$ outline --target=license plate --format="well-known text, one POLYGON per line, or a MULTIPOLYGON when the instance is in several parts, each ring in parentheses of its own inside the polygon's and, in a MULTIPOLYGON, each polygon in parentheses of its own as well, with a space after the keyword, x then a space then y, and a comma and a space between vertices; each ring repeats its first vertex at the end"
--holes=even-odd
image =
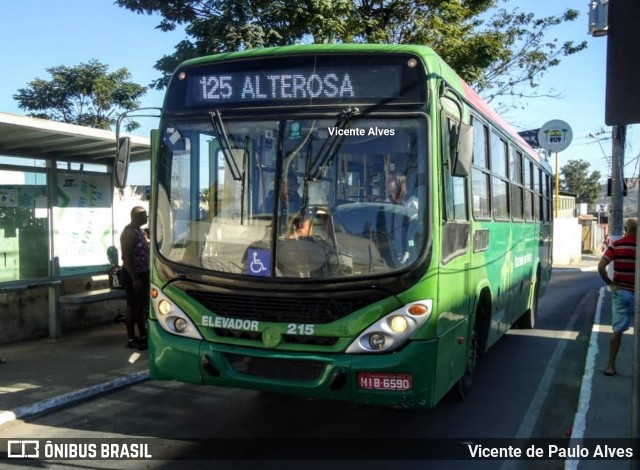
POLYGON ((358 375, 358 383, 360 388, 374 390, 394 390, 398 391, 409 390, 412 388, 412 376, 409 374, 374 373, 361 372, 358 375))

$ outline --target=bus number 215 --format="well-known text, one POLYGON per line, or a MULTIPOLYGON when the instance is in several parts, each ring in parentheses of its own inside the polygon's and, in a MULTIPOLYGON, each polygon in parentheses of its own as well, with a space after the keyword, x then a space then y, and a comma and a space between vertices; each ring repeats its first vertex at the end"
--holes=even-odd
POLYGON ((287 329, 287 334, 294 335, 314 335, 314 324, 288 324, 287 329))

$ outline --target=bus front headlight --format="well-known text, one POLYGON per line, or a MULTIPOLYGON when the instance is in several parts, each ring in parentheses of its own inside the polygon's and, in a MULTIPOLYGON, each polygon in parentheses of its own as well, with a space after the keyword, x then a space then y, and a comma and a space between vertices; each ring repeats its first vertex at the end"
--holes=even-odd
POLYGON ((395 350, 405 345, 416 330, 427 321, 430 316, 432 305, 432 299, 427 299, 413 302, 383 317, 362 332, 351 344, 346 351, 348 353, 366 353, 387 352, 395 350))
POLYGON ((400 315, 396 315, 391 318, 389 324, 392 331, 396 333, 402 333, 406 331, 409 325, 407 320, 404 316, 400 315))
POLYGON ((163 299, 159 301, 157 306, 157 310, 160 315, 167 315, 170 313, 171 309, 171 305, 168 301, 163 299))
POLYGON ((379 332, 376 332, 370 335, 368 340, 369 344, 373 350, 380 350, 384 349, 386 342, 385 335, 379 332))
POLYGON ((188 337, 196 339, 203 339, 198 329, 185 312, 181 309, 156 286, 151 286, 153 293, 151 297, 153 307, 157 313, 156 317, 161 327, 167 332, 175 335, 188 337))
POLYGON ((188 331, 189 326, 185 319, 179 317, 174 320, 174 327, 175 331, 181 334, 186 333, 184 332, 188 331))

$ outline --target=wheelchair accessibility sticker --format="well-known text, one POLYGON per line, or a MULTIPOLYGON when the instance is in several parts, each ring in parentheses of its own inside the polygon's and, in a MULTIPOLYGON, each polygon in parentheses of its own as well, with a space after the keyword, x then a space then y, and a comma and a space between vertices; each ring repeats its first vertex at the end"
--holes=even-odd
POLYGON ((246 271, 246 274, 258 276, 269 276, 271 273, 271 252, 267 250, 257 249, 248 249, 248 259, 246 271))

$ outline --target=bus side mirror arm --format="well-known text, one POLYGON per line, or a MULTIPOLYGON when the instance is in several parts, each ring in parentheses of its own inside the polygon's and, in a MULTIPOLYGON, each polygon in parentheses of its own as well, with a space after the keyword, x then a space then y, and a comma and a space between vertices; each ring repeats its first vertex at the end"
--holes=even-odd
POLYGON ((130 114, 138 113, 136 117, 151 117, 160 118, 161 109, 154 107, 146 107, 123 112, 118 117, 116 121, 116 142, 117 146, 113 171, 115 187, 122 190, 126 184, 128 170, 131 154, 131 137, 120 137, 121 124, 125 118, 130 118, 130 114), (155 110, 158 114, 141 114, 142 111, 147 111, 149 110, 155 110))
POLYGON ((474 143, 474 130, 472 125, 461 123, 456 126, 457 130, 455 138, 456 141, 454 147, 455 150, 452 168, 451 167, 452 176, 465 177, 469 175, 471 168, 474 143))

